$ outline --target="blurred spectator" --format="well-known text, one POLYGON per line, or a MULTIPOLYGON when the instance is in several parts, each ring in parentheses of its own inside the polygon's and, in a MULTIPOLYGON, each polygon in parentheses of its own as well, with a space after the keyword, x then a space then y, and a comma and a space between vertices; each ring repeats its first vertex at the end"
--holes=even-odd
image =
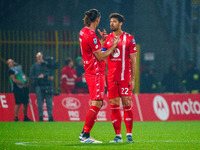
POLYGON ((60 83, 61 93, 74 93, 75 87, 75 82, 78 82, 82 80, 82 79, 81 75, 78 79, 76 72, 76 71, 77 70, 73 69, 74 63, 71 58, 67 58, 65 61, 65 66, 61 71, 61 76, 60 83))
POLYGON ((190 61, 187 64, 187 69, 183 76, 182 82, 184 86, 186 91, 188 92, 186 93, 199 93, 200 89, 200 74, 199 70, 196 69, 195 66, 194 62, 190 61))
POLYGON ((165 74, 162 81, 162 84, 164 88, 164 92, 173 93, 179 93, 180 91, 180 76, 178 75, 177 68, 175 64, 172 64, 169 69, 168 73, 165 74))
POLYGON ((9 68, 8 73, 9 79, 11 84, 11 88, 14 94, 15 100, 15 106, 14 110, 15 114, 15 118, 14 121, 18 121, 18 115, 21 103, 22 104, 23 104, 24 121, 31 121, 27 116, 27 109, 29 101, 29 95, 28 82, 25 75, 22 70, 21 66, 14 62, 14 60, 10 59, 8 59, 7 62, 9 68))
POLYGON ((83 59, 81 57, 77 57, 75 62, 76 64, 75 70, 76 70, 77 75, 78 79, 80 77, 83 79, 81 80, 80 81, 75 83, 75 93, 89 93, 87 85, 85 78, 85 72, 83 64, 83 59))
POLYGON ((140 91, 142 93, 155 93, 159 92, 160 83, 157 81, 154 75, 154 69, 151 69, 147 67, 141 74, 140 91))

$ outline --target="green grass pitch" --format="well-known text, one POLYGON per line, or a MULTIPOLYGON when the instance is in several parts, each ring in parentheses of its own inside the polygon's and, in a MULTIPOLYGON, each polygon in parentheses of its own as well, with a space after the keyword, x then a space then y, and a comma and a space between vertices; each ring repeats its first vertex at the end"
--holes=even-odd
POLYGON ((147 149, 154 150, 152 149, 161 150, 188 150, 192 149, 196 150, 200 149, 200 121, 189 121, 185 122, 184 121, 180 122, 134 122, 133 129, 133 135, 134 143, 130 144, 126 143, 126 131, 124 123, 122 123, 122 136, 124 143, 110 144, 109 141, 113 139, 115 135, 113 127, 111 122, 96 122, 91 132, 91 136, 98 140, 104 141, 102 144, 84 144, 79 142, 78 137, 82 129, 84 122, 0 122, 0 150, 7 150, 12 149, 14 150, 19 149, 21 150, 26 149, 30 150, 35 149, 54 149, 58 150, 62 149, 69 150, 73 149, 102 150, 110 149, 128 150, 147 149))

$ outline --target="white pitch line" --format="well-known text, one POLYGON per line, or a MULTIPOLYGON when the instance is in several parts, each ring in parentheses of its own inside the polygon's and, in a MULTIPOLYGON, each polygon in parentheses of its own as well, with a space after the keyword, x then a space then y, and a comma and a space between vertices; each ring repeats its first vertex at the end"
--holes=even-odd
POLYGON ((30 146, 41 146, 39 145, 35 145, 33 144, 38 144, 38 142, 22 142, 18 143, 14 143, 17 145, 30 146))
POLYGON ((139 99, 137 94, 135 94, 136 104, 137 104, 139 116, 141 121, 143 121, 143 118, 140 106, 139 99))
MULTIPOLYGON (((134 143, 183 143, 181 144, 185 143, 188 143, 199 144, 200 142, 199 140, 134 140, 134 143)), ((65 143, 69 141, 45 141, 44 143, 46 144, 44 145, 43 142, 40 142, 35 141, 33 142, 21 142, 15 143, 15 145, 28 146, 33 146, 37 147, 38 146, 43 146, 43 147, 50 146, 47 144, 52 143, 65 143)), ((107 143, 106 141, 105 143, 107 143)))
POLYGON ((33 109, 32 102, 30 96, 29 97, 29 103, 32 115, 34 123, 36 121, 35 116, 33 109))
POLYGON ((144 143, 146 142, 147 143, 200 143, 200 141, 198 140, 134 140, 135 143, 141 143, 139 142, 144 143))
POLYGON ((17 145, 21 145, 26 146, 25 142, 21 142, 23 143, 14 143, 17 145))
MULTIPOLYGON (((14 144, 16 145, 29 146, 48 146, 50 145, 45 145, 42 143, 44 142, 39 142, 35 141, 33 142, 19 142, 14 144)), ((50 143, 65 143, 68 141, 45 141, 44 143, 47 143, 45 144, 50 143)))

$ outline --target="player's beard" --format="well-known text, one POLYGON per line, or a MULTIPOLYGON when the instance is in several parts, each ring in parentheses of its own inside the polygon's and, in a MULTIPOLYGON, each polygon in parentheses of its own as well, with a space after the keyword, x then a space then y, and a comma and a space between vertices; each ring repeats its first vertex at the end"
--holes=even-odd
POLYGON ((110 29, 114 32, 118 30, 119 29, 119 25, 118 27, 110 26, 110 29))

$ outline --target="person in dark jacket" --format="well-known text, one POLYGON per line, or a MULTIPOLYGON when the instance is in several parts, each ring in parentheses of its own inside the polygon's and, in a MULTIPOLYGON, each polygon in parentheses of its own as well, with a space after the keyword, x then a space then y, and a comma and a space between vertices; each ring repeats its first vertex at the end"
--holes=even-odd
POLYGON ((200 72, 199 70, 195 68, 195 66, 194 62, 190 61, 187 64, 188 69, 186 71, 183 76, 182 81, 183 84, 185 88, 187 93, 199 93, 200 89, 200 72))
POLYGON ((53 97, 52 93, 53 89, 53 84, 54 76, 52 75, 47 75, 46 72, 46 65, 43 58, 43 54, 40 52, 39 51, 36 55, 36 58, 37 62, 32 65, 30 72, 30 77, 33 81, 34 80, 36 94, 38 106, 39 121, 43 121, 43 107, 44 99, 46 100, 47 108, 48 115, 49 121, 54 121, 53 118, 52 109, 53 111, 53 97))
POLYGON ((81 58, 80 56, 76 58, 75 63, 76 64, 75 68, 77 75, 78 79, 80 77, 83 79, 81 80, 80 81, 75 83, 75 93, 89 93, 87 84, 85 78, 85 71, 83 65, 83 61, 82 56, 81 58))
POLYGON ((140 79, 141 83, 140 90, 141 93, 158 93, 159 91, 159 87, 160 87, 159 83, 156 79, 154 75, 155 70, 151 68, 148 68, 148 67, 141 73, 141 77, 140 79))
POLYGON ((179 93, 180 91, 180 77, 177 71, 177 68, 175 64, 172 64, 169 68, 169 69, 168 73, 165 74, 162 81, 162 85, 164 88, 164 92, 171 93, 179 93))

